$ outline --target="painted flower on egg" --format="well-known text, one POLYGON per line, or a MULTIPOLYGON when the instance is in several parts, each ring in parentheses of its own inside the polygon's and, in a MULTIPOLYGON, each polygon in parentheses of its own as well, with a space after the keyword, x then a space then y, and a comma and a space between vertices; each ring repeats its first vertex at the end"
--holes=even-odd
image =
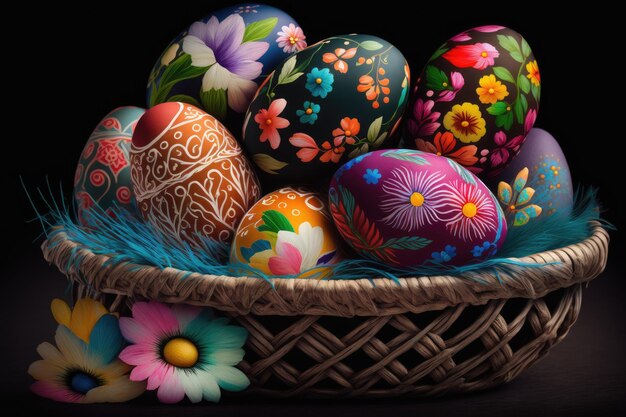
POLYGON ((272 6, 256 4, 245 4, 223 8, 192 24, 171 42, 153 68, 148 81, 147 97, 149 107, 168 101, 183 102, 201 108, 224 123, 232 130, 240 130, 242 117, 258 87, 282 60, 291 54, 307 48, 305 33, 288 14, 272 6))
POLYGON ((231 15, 220 23, 215 16, 211 17, 207 23, 197 22, 190 26, 188 35, 183 39, 182 47, 184 52, 190 55, 192 66, 207 69, 202 79, 202 92, 209 92, 215 90, 225 90, 228 94, 228 106, 239 113, 244 112, 258 85, 252 81, 260 75, 263 65, 257 61, 269 49, 269 44, 265 42, 250 42, 242 43, 245 30, 245 24, 243 18, 238 15, 231 15))

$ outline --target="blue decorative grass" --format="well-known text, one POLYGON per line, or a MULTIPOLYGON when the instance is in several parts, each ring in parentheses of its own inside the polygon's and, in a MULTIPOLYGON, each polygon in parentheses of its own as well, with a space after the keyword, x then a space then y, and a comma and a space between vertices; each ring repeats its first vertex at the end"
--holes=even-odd
MULTIPOLYGON (((250 276, 266 279, 273 278, 291 279, 299 276, 273 277, 242 264, 233 265, 228 263, 229 246, 207 238, 201 239, 198 246, 193 246, 162 234, 149 225, 123 209, 114 208, 114 217, 106 215, 100 210, 93 210, 87 228, 74 221, 75 217, 62 197, 57 200, 49 187, 47 195, 38 189, 36 194, 43 204, 44 210, 39 210, 30 194, 29 198, 46 237, 50 239, 62 231, 79 246, 70 262, 78 264, 81 260, 79 250, 85 248, 97 254, 110 256, 110 264, 130 263, 139 266, 148 265, 163 269, 169 267, 185 271, 211 275, 250 276)), ((542 267, 534 264, 525 264, 517 259, 532 254, 565 246, 579 242, 590 236, 590 222, 599 221, 606 227, 611 227, 601 220, 599 207, 595 190, 578 191, 575 199, 576 203, 571 215, 565 216, 553 215, 540 221, 532 221, 524 227, 510 227, 503 247, 496 257, 475 264, 455 267, 437 264, 410 268, 396 268, 372 260, 360 259, 347 259, 331 267, 330 275, 327 267, 303 273, 307 278, 342 279, 370 279, 384 277, 395 281, 399 278, 406 277, 443 274, 461 276, 466 272, 489 268, 495 275, 511 266, 522 267, 542 267)))

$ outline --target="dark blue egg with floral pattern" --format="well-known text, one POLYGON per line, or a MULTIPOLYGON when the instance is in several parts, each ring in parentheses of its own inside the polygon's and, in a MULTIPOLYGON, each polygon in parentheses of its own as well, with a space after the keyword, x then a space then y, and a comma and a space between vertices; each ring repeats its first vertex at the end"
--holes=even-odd
POLYGON ((346 161, 369 151, 389 145, 402 117, 407 100, 409 84, 409 69, 403 54, 391 44, 380 38, 368 35, 344 35, 329 38, 293 55, 281 64, 259 89, 246 114, 243 131, 243 146, 248 155, 265 175, 260 177, 266 185, 279 186, 291 183, 323 183, 346 161))
POLYGON ((148 108, 167 101, 184 102, 203 109, 226 124, 234 132, 240 131, 241 115, 247 108, 260 83, 283 59, 307 46, 306 37, 302 30, 291 16, 274 7, 252 3, 237 5, 221 9, 192 24, 172 41, 155 64, 150 74, 147 89, 148 108))

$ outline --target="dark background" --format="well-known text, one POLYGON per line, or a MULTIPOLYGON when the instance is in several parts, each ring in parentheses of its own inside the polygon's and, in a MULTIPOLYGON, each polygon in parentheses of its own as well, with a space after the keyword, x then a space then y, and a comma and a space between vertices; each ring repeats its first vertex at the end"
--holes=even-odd
MULTIPOLYGON (((173 2, 167 10, 150 2, 133 4, 136 10, 127 10, 124 3, 102 2, 82 5, 78 10, 52 2, 44 6, 16 5, 29 10, 3 14, 21 30, 3 29, 3 109, 1 181, 3 285, 1 357, 4 362, 0 376, 0 395, 26 413, 53 415, 166 415, 170 414, 265 415, 455 415, 611 415, 626 411, 622 400, 626 391, 626 361, 624 245, 621 231, 614 232, 608 270, 586 290, 581 316, 568 337, 549 357, 523 374, 518 380, 501 388, 467 396, 429 400, 399 400, 338 402, 297 400, 288 402, 247 400, 247 407, 233 399, 218 405, 159 407, 151 393, 128 405, 83 407, 59 405, 28 393, 27 365, 37 358, 35 346, 42 341, 51 340, 55 326, 48 310, 51 298, 68 296, 64 277, 42 260, 36 238, 40 231, 28 203, 19 181, 21 175, 29 190, 45 185, 46 175, 55 189, 62 183, 68 196, 75 166, 86 139, 99 120, 113 108, 123 105, 145 106, 145 86, 149 70, 172 38, 182 29, 214 10, 234 2, 206 1, 201 2, 173 2)), ((424 62, 447 38, 476 25, 497 24, 511 27, 525 35, 539 63, 542 77, 542 98, 537 126, 550 131, 559 141, 569 161, 575 184, 598 187, 605 217, 621 230, 625 228, 624 211, 618 202, 625 192, 624 168, 626 116, 623 67, 616 61, 623 52, 620 24, 610 10, 597 1, 585 8, 552 15, 535 2, 501 3, 468 2, 456 5, 438 1, 408 9, 405 2, 387 0, 370 6, 345 4, 339 1, 303 0, 298 2, 266 1, 290 13, 304 29, 309 44, 331 35, 356 32, 377 35, 395 44, 407 57, 415 80, 424 62)))

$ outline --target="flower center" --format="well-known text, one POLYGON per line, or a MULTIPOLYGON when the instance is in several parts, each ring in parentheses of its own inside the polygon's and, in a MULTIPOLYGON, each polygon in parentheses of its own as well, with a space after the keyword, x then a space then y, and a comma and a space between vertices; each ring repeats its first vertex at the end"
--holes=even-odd
POLYGON ((468 203, 465 203, 462 209, 462 212, 465 217, 469 218, 473 218, 477 213, 477 208, 475 204, 471 202, 466 202, 468 203))
POLYGON ((446 82, 444 82, 442 83, 443 87, 447 87, 448 85, 448 83, 446 82))
POLYGON ((469 122, 467 120, 463 120, 461 123, 462 128, 463 127, 467 127, 469 126, 469 122))
POLYGON ((70 382, 71 389, 76 392, 81 394, 85 394, 94 388, 98 387, 100 384, 98 380, 93 376, 83 372, 77 372, 71 377, 70 382))
POLYGON ((488 55, 488 53, 486 52, 482 52, 481 55, 481 57, 486 58, 488 55))
POLYGON ((516 206, 514 205, 510 205, 510 210, 515 210, 516 206))
POLYGON ((345 136, 352 136, 352 132, 350 130, 346 130, 345 132, 345 136))
POLYGON ((437 156, 441 156, 442 155, 441 152, 437 152, 436 154, 437 156))
POLYGON ((271 125, 272 123, 272 119, 269 118, 265 120, 265 124, 267 125, 271 125))
POLYGON ((496 91, 492 88, 489 88, 488 92, 490 93, 488 94, 494 94, 495 92, 496 91))
POLYGON ((293 36, 290 36, 289 39, 289 41, 291 45, 295 45, 298 41, 298 38, 293 36))
POLYGON ((174 338, 167 342, 163 350, 163 359, 169 364, 181 368, 189 368, 194 366, 198 361, 199 354, 196 345, 187 339, 183 338, 174 338))
POLYGON ((322 83, 322 79, 321 78, 317 78, 315 81, 318 85, 322 83))
POLYGON ((410 203, 415 207, 419 207, 423 205, 424 201, 424 197, 421 193, 417 192, 413 192, 410 197, 410 203))
POLYGON ((313 110, 311 108, 307 108, 305 112, 308 116, 309 115, 313 113, 313 110))

